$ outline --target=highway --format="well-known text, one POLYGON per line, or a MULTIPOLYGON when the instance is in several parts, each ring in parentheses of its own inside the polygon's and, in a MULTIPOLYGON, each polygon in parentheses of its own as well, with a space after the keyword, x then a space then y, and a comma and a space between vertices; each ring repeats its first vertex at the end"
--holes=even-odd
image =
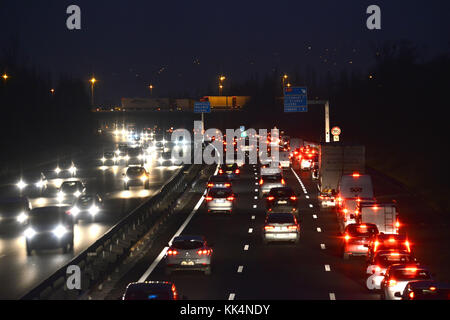
MULTIPOLYGON (((183 229, 186 220, 178 220, 159 238, 157 243, 134 269, 125 276, 106 299, 119 299, 127 284, 134 281, 153 280, 174 281, 181 295, 185 295, 190 300, 260 300, 269 299, 292 300, 304 299, 333 300, 367 300, 380 299, 379 293, 370 293, 365 286, 366 279, 364 257, 356 257, 344 262, 340 249, 341 239, 335 213, 332 209, 320 209, 317 200, 318 189, 309 171, 301 172, 297 170, 286 171, 284 175, 288 186, 292 187, 300 195, 299 208, 301 231, 299 244, 289 244, 279 243, 264 245, 261 236, 266 212, 264 202, 258 198, 258 166, 245 164, 240 178, 233 182, 233 190, 237 195, 236 206, 232 215, 207 213, 200 192, 193 200, 192 205, 197 204, 199 210, 192 210, 192 218, 183 229), (164 260, 156 260, 181 225, 182 230, 181 234, 204 235, 213 246, 212 275, 206 276, 196 271, 180 271, 168 276, 164 274, 164 260), (149 270, 150 266, 160 261, 153 270, 149 270)), ((399 205, 406 230, 412 239, 420 238, 419 233, 412 226, 417 217, 415 213, 419 207, 410 207, 410 196, 383 176, 374 176, 374 186, 382 198, 395 197, 403 197, 399 205)), ((439 263, 423 248, 415 242, 418 257, 434 270, 439 267, 439 263)), ((437 245, 441 250, 445 248, 445 242, 437 245)), ((185 217, 190 217, 189 212, 185 212, 185 217)), ((441 235, 444 241, 449 236, 441 235)), ((444 280, 449 274, 442 274, 444 280)), ((446 271, 444 266, 441 271, 446 271)))
MULTIPOLYGON (((97 193, 103 198, 105 205, 98 220, 94 223, 82 221, 75 225, 74 236, 74 253, 63 254, 61 249, 34 252, 32 256, 27 256, 23 227, 17 226, 12 228, 0 224, 0 282, 2 286, 0 293, 0 299, 18 299, 68 262, 74 257, 88 247, 134 208, 154 194, 170 177, 178 172, 179 166, 159 166, 153 157, 146 166, 150 174, 150 188, 146 190, 140 187, 132 187, 126 192, 123 188, 122 174, 126 167, 123 163, 116 166, 102 166, 99 160, 103 154, 103 150, 114 149, 116 143, 121 141, 109 134, 102 145, 96 149, 72 159, 78 168, 77 175, 74 179, 79 179, 86 185, 87 193, 97 193)), ((55 179, 52 172, 56 166, 56 161, 52 163, 47 163, 43 167, 34 169, 32 171, 42 170, 49 178, 48 187, 42 197, 29 199, 33 208, 61 204, 57 199, 56 195, 57 189, 62 182, 69 179, 55 179)), ((0 197, 18 197, 20 193, 15 184, 19 178, 2 185, 0 191, 0 197)))

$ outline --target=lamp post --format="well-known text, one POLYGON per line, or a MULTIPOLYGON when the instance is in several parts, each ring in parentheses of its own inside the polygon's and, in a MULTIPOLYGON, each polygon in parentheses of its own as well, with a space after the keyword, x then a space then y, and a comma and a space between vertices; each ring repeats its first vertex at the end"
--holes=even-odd
POLYGON ((96 77, 94 77, 90 79, 91 85, 91 105, 94 106, 94 86, 97 81, 95 78, 96 77))
POLYGON ((226 80, 226 77, 222 75, 220 76, 219 77, 219 95, 222 96, 223 90, 223 81, 226 80))
POLYGON ((282 84, 283 90, 285 87, 285 82, 288 78, 288 75, 284 74, 282 77, 282 84))
POLYGON ((150 84, 149 87, 151 93, 151 97, 153 94, 153 88, 154 88, 152 84, 150 84))

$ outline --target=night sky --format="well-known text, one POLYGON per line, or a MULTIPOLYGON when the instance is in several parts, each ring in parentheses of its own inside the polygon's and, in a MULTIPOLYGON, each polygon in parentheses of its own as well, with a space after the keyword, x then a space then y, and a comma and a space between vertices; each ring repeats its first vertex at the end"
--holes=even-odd
POLYGON ((169 92, 194 94, 198 90, 216 86, 218 73, 227 75, 227 84, 242 82, 257 72, 261 77, 275 69, 292 74, 295 70, 304 71, 309 67, 321 72, 355 68, 364 69, 374 63, 372 46, 388 41, 409 40, 419 48, 419 52, 426 58, 449 51, 450 1, 341 1, 331 0, 309 1, 151 1, 101 1, 97 0, 47 1, 0 0, 0 39, 2 49, 9 47, 12 39, 19 43, 21 61, 26 61, 44 72, 50 71, 55 80, 60 74, 68 74, 87 80, 94 74, 98 81, 96 95, 101 103, 118 104, 121 97, 139 96, 144 97, 151 95, 147 87, 151 82, 155 87, 155 93, 162 95, 169 92), (382 12, 382 30, 374 31, 366 29, 366 7, 372 4, 380 5, 382 12), (70 31, 66 28, 66 9, 71 3, 81 6, 82 30, 70 31))

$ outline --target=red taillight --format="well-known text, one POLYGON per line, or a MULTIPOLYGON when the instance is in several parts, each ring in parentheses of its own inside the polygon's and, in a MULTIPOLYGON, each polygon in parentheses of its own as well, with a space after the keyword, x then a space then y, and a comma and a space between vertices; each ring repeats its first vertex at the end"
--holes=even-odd
POLYGON ((208 182, 207 187, 212 187, 215 185, 213 183, 209 183, 208 182))
POLYGON ((169 249, 167 252, 168 255, 172 255, 173 256, 178 254, 178 252, 174 249, 169 249))
POLYGON ((262 180, 264 179, 260 179, 259 184, 262 185, 264 181, 262 180))
POLYGON ((379 242, 377 241, 375 241, 374 246, 374 252, 376 252, 379 245, 379 242))
POLYGON ((281 182, 284 186, 285 185, 285 181, 282 177, 281 182))
POLYGON ((296 196, 291 196, 290 199, 294 201, 298 199, 297 198, 296 196))
POLYGON ((397 219, 396 224, 396 228, 399 229, 400 227, 400 223, 397 219))
POLYGON ((268 195, 267 200, 271 201, 275 199, 275 197, 273 196, 269 196, 268 195))
POLYGON ((348 234, 345 234, 344 239, 347 241, 351 238, 348 234))
POLYGON ((288 230, 297 230, 298 228, 298 226, 294 225, 290 225, 292 226, 288 226, 288 230))
POLYGON ((274 226, 273 226, 267 225, 269 226, 265 226, 264 228, 266 231, 273 230, 274 230, 274 226))
POLYGON ((235 199, 234 196, 230 196, 228 197, 227 198, 228 201, 233 201, 235 199))
POLYGON ((352 176, 355 178, 360 177, 360 174, 357 172, 355 172, 355 174, 354 172, 352 176))
POLYGON ((388 286, 390 287, 394 286, 398 283, 397 282, 395 279, 391 279, 390 281, 389 279, 388 286))
POLYGON ((240 169, 236 169, 235 172, 237 174, 241 173, 240 172, 240 169))
POLYGON ((231 184, 229 183, 225 183, 225 187, 231 187, 231 184))
POLYGON ((223 174, 223 170, 221 169, 219 169, 219 174, 223 174))
POLYGON ((206 201, 210 201, 214 199, 210 196, 209 196, 205 197, 205 199, 206 201))
POLYGON ((414 299, 415 295, 413 291, 409 293, 409 297, 410 299, 414 299))
POLYGON ((200 255, 210 255, 211 251, 210 253, 210 250, 204 249, 203 250, 201 249, 197 251, 197 254, 200 255))
POLYGON ((405 245, 407 248, 408 252, 411 252, 410 245, 409 241, 405 241, 405 245))

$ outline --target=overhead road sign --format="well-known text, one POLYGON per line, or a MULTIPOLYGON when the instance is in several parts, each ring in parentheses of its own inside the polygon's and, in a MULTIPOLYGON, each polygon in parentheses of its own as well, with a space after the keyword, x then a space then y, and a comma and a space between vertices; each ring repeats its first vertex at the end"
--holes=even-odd
POLYGON ((307 87, 284 87, 284 112, 307 112, 308 110, 307 91, 307 87))

